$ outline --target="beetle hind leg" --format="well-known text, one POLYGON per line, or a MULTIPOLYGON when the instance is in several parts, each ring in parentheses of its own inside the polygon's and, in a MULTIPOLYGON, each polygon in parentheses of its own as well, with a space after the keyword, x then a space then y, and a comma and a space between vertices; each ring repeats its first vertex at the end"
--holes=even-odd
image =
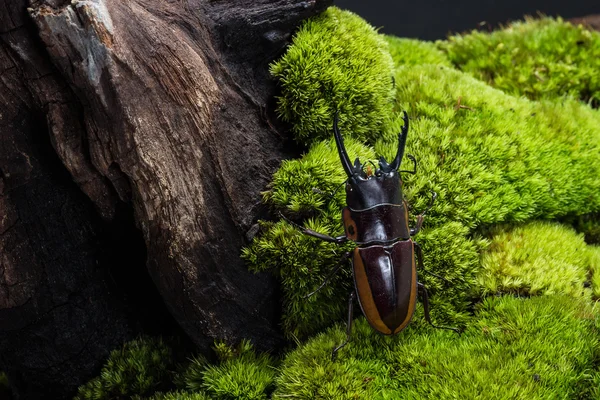
POLYGON ((460 334, 462 332, 458 328, 442 326, 440 326, 433 324, 430 317, 429 306, 429 299, 427 290, 425 286, 421 283, 417 281, 418 288, 421 290, 424 309, 425 318, 428 323, 434 328, 450 330, 460 334))
POLYGON ((421 247, 418 242, 414 241, 413 242, 413 243, 417 259, 419 270, 424 272, 437 278, 447 283, 447 285, 451 283, 445 278, 428 270, 424 268, 423 263, 423 256, 421 247))
POLYGON ((313 291, 302 297, 305 299, 309 298, 321 290, 333 277, 340 270, 344 264, 344 262, 348 260, 351 257, 352 253, 350 252, 346 252, 342 257, 339 262, 337 266, 326 276, 325 280, 321 283, 319 287, 313 291))
POLYGON ((353 318, 353 304, 355 295, 354 291, 349 295, 348 306, 348 315, 346 331, 346 340, 332 350, 332 356, 331 354, 332 361, 335 361, 338 351, 342 348, 347 345, 351 338, 351 334, 353 318))

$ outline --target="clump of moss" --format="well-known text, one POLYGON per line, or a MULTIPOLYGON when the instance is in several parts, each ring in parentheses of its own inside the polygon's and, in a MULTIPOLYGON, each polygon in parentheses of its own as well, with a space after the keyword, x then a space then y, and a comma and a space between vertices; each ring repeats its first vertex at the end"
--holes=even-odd
POLYGON ((394 66, 385 41, 374 28, 353 13, 331 7, 323 13, 304 22, 295 36, 294 41, 283 57, 271 66, 271 73, 279 82, 281 90, 276 111, 283 120, 292 124, 292 131, 297 142, 307 144, 316 140, 330 137, 334 113, 339 110, 340 128, 362 139, 383 130, 387 119, 391 118, 393 93, 392 75, 394 66))
POLYGON ((448 398, 475 399, 484 394, 486 398, 503 399, 521 398, 525 399, 589 397, 598 396, 597 380, 589 373, 599 360, 598 313, 586 302, 569 297, 549 296, 526 299, 507 297, 488 298, 478 307, 475 317, 465 332, 459 336, 451 332, 420 327, 416 329, 410 327, 394 338, 377 335, 363 319, 357 320, 352 341, 340 351, 336 363, 330 360, 331 349, 342 341, 345 335, 343 329, 335 328, 317 336, 288 355, 282 364, 273 398, 323 398, 334 399, 379 398, 432 399, 448 398))
POLYGON ((405 66, 427 64, 443 65, 449 67, 453 66, 444 52, 437 47, 435 43, 418 40, 417 39, 401 38, 390 35, 383 35, 388 44, 390 53, 396 66, 405 66))
POLYGON ((267 354, 255 352, 251 343, 244 341, 234 347, 218 342, 214 348, 218 358, 218 363, 210 363, 201 354, 191 358, 184 364, 179 364, 174 361, 171 348, 160 339, 144 337, 125 344, 122 349, 113 351, 98 376, 80 388, 75 400, 90 399, 181 400, 234 399, 259 400, 267 399, 273 389, 273 383, 276 372, 274 359, 267 354))
POLYGON ((600 100, 600 34, 588 30, 581 25, 575 26, 561 19, 543 18, 513 23, 503 30, 487 33, 474 31, 469 34, 452 36, 446 41, 438 42, 440 48, 446 52, 448 57, 456 66, 489 84, 508 93, 516 95, 524 95, 532 99, 552 98, 567 95, 598 105, 600 100))
POLYGON ((248 341, 243 341, 235 348, 219 342, 214 348, 219 358, 218 364, 209 364, 202 358, 193 358, 179 379, 185 385, 185 389, 194 392, 202 392, 206 398, 219 399, 235 399, 258 400, 267 399, 273 389, 273 383, 276 372, 273 359, 266 354, 259 354, 254 351, 252 346, 248 341))
POLYGON ((482 295, 502 293, 513 293, 524 295, 566 294, 577 297, 590 295, 584 288, 590 268, 590 258, 588 249, 582 235, 577 235, 573 229, 556 223, 544 222, 534 222, 511 229, 497 229, 486 252, 482 256, 481 268, 478 277, 479 290, 482 295))
POLYGON ((161 339, 144 337, 124 344, 122 348, 112 351, 106 363, 101 370, 100 375, 79 388, 75 400, 84 400, 124 399, 135 395, 144 396, 149 395, 158 390, 168 387, 174 366, 174 362, 171 348, 164 343, 161 339))
MULTIPOLYGON (((582 215, 598 210, 600 206, 600 163, 597 155, 600 150, 600 113, 576 101, 550 102, 534 102, 508 95, 460 72, 440 66, 421 65, 408 68, 398 68, 396 76, 398 102, 410 110, 412 132, 407 145, 407 153, 414 154, 419 162, 419 170, 416 176, 406 177, 407 195, 422 193, 418 198, 426 198, 425 193, 430 189, 437 191, 439 200, 429 216, 433 222, 452 220, 459 221, 472 229, 479 226, 507 222, 519 222, 541 217, 552 218, 568 215, 582 215)), ((377 153, 390 157, 395 151, 395 137, 382 137, 375 147, 377 153)))

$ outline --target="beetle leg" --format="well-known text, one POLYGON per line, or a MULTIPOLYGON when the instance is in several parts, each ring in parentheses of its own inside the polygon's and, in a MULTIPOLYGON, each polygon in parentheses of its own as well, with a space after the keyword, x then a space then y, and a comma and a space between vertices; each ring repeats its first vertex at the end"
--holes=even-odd
POLYGON ((350 252, 346 252, 342 257, 339 262, 337 266, 329 273, 325 279, 318 288, 313 291, 302 298, 306 299, 310 297, 322 289, 329 281, 339 270, 344 264, 344 261, 346 261, 351 257, 352 253, 350 252))
POLYGON ((435 328, 442 329, 451 330, 457 333, 461 333, 458 328, 441 326, 434 325, 431 320, 429 310, 429 299, 427 291, 425 286, 422 283, 418 282, 416 283, 421 291, 424 309, 425 318, 428 323, 435 328))
POLYGON ((331 242, 338 244, 345 243, 349 239, 344 235, 333 237, 328 235, 322 234, 307 228, 305 228, 295 223, 287 218, 280 212, 279 216, 291 225, 295 227, 299 230, 304 234, 318 238, 324 241, 331 242))
POLYGON ((350 341, 353 319, 353 302, 355 295, 354 291, 352 291, 349 297, 348 304, 348 315, 346 331, 346 339, 343 343, 336 347, 332 351, 332 361, 335 361, 338 351, 342 348, 350 341))
POLYGON ((412 174, 416 174, 417 164, 415 157, 413 155, 407 154, 407 156, 413 163, 413 169, 411 170, 401 170, 397 172, 403 172, 412 174))
POLYGON ((423 258, 422 249, 418 243, 414 241, 413 242, 413 243, 416 255, 418 268, 422 271, 439 279, 442 280, 447 283, 450 284, 450 282, 446 279, 445 278, 430 271, 425 269, 423 265, 423 258))
POLYGON ((426 214, 432 207, 437 197, 437 193, 433 191, 431 191, 432 193, 432 197, 430 203, 426 209, 419 215, 417 217, 417 222, 415 227, 411 229, 410 230, 410 236, 414 236, 421 230, 424 219, 424 217, 426 214))

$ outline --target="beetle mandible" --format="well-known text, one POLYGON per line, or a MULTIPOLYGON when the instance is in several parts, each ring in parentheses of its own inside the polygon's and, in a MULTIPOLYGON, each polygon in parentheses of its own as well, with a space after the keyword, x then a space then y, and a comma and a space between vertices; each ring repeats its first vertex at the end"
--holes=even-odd
MULTIPOLYGON (((379 166, 374 173, 365 170, 358 157, 351 163, 338 128, 338 112, 334 117, 333 130, 338 153, 344 170, 349 178, 345 181, 347 206, 341 211, 345 234, 334 238, 296 225, 303 233, 325 241, 341 244, 351 240, 357 246, 343 258, 351 259, 354 281, 354 289, 351 293, 348 302, 347 336, 345 341, 333 349, 331 358, 335 359, 337 352, 350 341, 353 315, 353 306, 355 295, 369 324, 377 331, 385 335, 396 335, 408 325, 413 315, 418 291, 422 294, 425 318, 433 327, 460 332, 457 328, 437 326, 432 323, 429 312, 429 300, 426 287, 417 280, 417 265, 423 272, 423 257, 421 247, 411 238, 421 230, 425 214, 432 206, 437 194, 433 191, 431 202, 425 211, 418 215, 415 228, 408 228, 408 207, 402 192, 401 172, 416 174, 416 161, 413 156, 407 155, 413 163, 413 170, 400 170, 408 133, 408 114, 404 112, 404 125, 398 137, 398 149, 395 157, 390 164, 381 156, 379 160, 379 166)), ((341 262, 317 289, 305 297, 310 296, 320 290, 340 267, 341 262)))

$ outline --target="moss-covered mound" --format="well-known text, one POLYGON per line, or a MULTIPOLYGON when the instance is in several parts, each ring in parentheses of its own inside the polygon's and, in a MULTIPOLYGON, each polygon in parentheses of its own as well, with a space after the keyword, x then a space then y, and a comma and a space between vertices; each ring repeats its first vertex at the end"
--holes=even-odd
MULTIPOLYGON (((527 295, 567 294, 576 297, 588 297, 590 293, 585 288, 588 276, 592 275, 597 263, 597 248, 587 246, 583 239, 583 235, 577 235, 572 228, 554 223, 536 222, 512 229, 499 229, 493 237, 491 244, 482 257, 482 265, 478 278, 481 295, 508 293, 527 295)), ((595 292, 600 288, 594 287, 595 292)))
POLYGON ((102 369, 100 376, 81 387, 75 399, 92 399, 105 400, 109 399, 158 400, 190 400, 225 399, 256 400, 268 399, 273 391, 276 372, 274 359, 266 354, 257 354, 249 342, 244 341, 234 348, 218 342, 214 348, 218 360, 215 364, 209 362, 202 356, 195 356, 185 360, 175 360, 173 356, 174 350, 160 339, 144 337, 125 344, 123 349, 113 351, 102 369))
POLYGON ((143 338, 126 343, 121 349, 112 351, 99 376, 86 384, 80 387, 76 396, 75 400, 102 400, 128 398, 135 395, 149 395, 168 386, 172 378, 171 374, 174 367, 174 362, 171 348, 160 339, 148 338, 143 338))
MULTIPOLYGON (((508 94, 455 69, 444 66, 443 55, 430 44, 416 45, 414 41, 387 37, 388 45, 397 63, 395 72, 396 102, 410 113, 410 127, 407 153, 414 155, 418 162, 418 174, 404 176, 405 192, 413 216, 426 207, 433 189, 439 196, 428 216, 425 230, 416 238, 424 248, 426 269, 445 277, 446 282, 424 273, 420 277, 431 290, 434 318, 440 323, 465 324, 473 297, 480 294, 476 286, 476 277, 480 268, 479 253, 487 244, 475 234, 482 229, 492 225, 588 214, 600 209, 600 113, 575 100, 533 101, 508 94)), ((349 246, 340 248, 302 235, 285 222, 263 224, 263 234, 243 253, 253 269, 277 271, 282 279, 284 292, 284 329, 289 336, 302 338, 319 331, 333 321, 343 319, 346 297, 352 286, 349 267, 334 277, 326 288, 308 299, 303 298, 323 281, 349 246)), ((340 217, 344 201, 343 190, 338 190, 333 198, 331 194, 346 178, 341 168, 333 142, 329 140, 314 144, 302 159, 284 162, 263 199, 274 209, 316 231, 335 236, 342 232, 340 217)), ((376 136, 363 138, 367 146, 346 139, 350 158, 360 157, 363 162, 382 154, 389 160, 396 152, 400 119, 395 119, 376 136)), ((290 96, 286 100, 289 104, 303 100, 290 96)), ((296 60, 296 70, 302 70, 303 60, 296 60)), ((353 133, 341 130, 346 136, 353 133)))
MULTIPOLYGON (((406 185, 410 188, 409 195, 429 187, 439 192, 439 204, 432 215, 460 221, 471 228, 486 224, 523 221, 534 218, 550 218, 570 214, 585 214, 600 208, 600 161, 600 112, 574 101, 550 102, 534 102, 508 95, 456 70, 430 65, 399 68, 396 75, 398 101, 409 110, 412 119, 413 135, 408 141, 407 152, 414 154, 419 162, 419 173, 414 177, 406 176, 406 185)), ((395 150, 390 138, 383 138, 376 148, 377 152, 388 156, 395 150)))
POLYGON ((441 49, 445 51, 449 59, 460 69, 471 74, 489 84, 511 94, 524 95, 532 99, 553 98, 568 95, 596 105, 600 104, 600 35, 581 26, 575 26, 560 19, 545 18, 540 20, 529 19, 524 22, 516 22, 506 28, 490 34, 474 31, 469 34, 452 36, 446 41, 438 42, 441 49))
POLYGON ((319 16, 307 20, 295 35, 294 42, 283 57, 271 66, 271 73, 278 79, 281 89, 277 111, 282 120, 291 123, 292 132, 299 143, 309 143, 314 140, 328 138, 333 116, 337 109, 340 114, 340 127, 353 133, 356 137, 363 138, 375 134, 385 128, 385 124, 392 116, 393 83, 392 78, 394 65, 385 40, 364 20, 350 12, 331 7, 319 16))
POLYGON ((253 349, 250 343, 244 341, 236 348, 232 348, 222 343, 215 347, 219 360, 218 364, 210 364, 201 358, 193 359, 178 379, 188 391, 204 393, 208 398, 218 399, 262 400, 268 398, 274 387, 275 370, 273 366, 274 360, 266 354, 257 354, 253 349))
POLYGON ((356 321, 353 340, 338 354, 338 361, 332 363, 330 353, 332 348, 343 340, 345 335, 342 328, 331 329, 315 337, 303 346, 289 354, 282 364, 273 399, 472 399, 530 399, 593 398, 598 395, 598 373, 590 374, 599 360, 598 313, 586 302, 568 297, 549 296, 527 299, 508 297, 494 297, 486 299, 478 308, 475 316, 464 333, 460 335, 425 327, 409 328, 395 337, 385 337, 374 332, 363 319, 356 321))

